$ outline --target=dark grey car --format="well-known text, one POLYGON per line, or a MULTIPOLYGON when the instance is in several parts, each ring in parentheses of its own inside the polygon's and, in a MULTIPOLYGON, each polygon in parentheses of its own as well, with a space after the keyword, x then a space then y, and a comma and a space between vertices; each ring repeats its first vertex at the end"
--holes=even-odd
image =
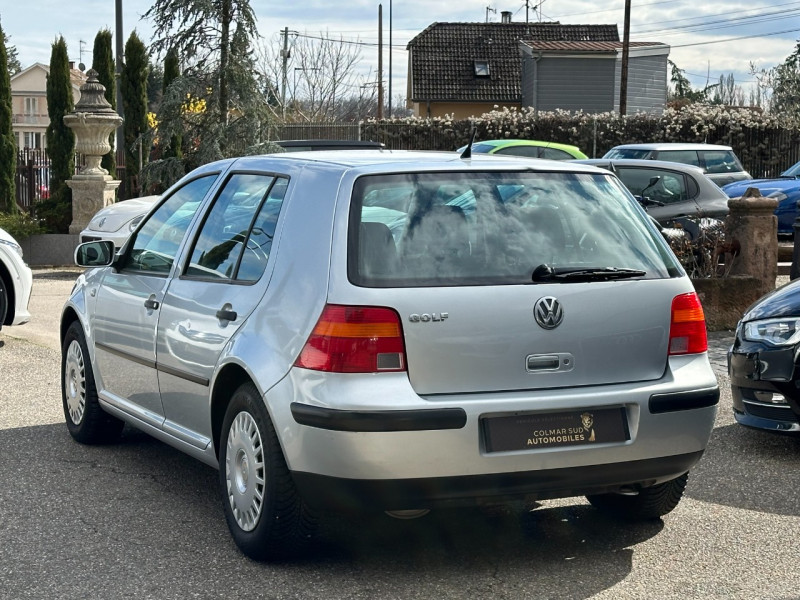
POLYGON ((722 145, 698 143, 673 143, 662 142, 619 145, 608 151, 603 158, 614 159, 624 158, 657 160, 675 162, 700 167, 709 178, 720 187, 733 182, 752 178, 750 174, 746 171, 731 147, 722 145))
POLYGON ((674 220, 686 217, 701 217, 723 219, 728 213, 728 196, 697 167, 673 162, 639 159, 613 159, 603 158, 573 161, 596 166, 613 171, 633 195, 641 199, 649 214, 663 226, 670 226, 674 220))

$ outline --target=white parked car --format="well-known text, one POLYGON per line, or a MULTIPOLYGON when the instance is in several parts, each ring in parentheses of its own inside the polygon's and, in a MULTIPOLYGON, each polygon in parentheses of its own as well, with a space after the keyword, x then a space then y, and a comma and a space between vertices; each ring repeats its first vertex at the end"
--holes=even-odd
POLYGON ((107 240, 113 241, 117 250, 123 245, 133 231, 160 197, 156 195, 148 196, 121 201, 99 210, 92 218, 89 224, 80 234, 81 243, 90 241, 107 240))
POLYGON ((19 325, 30 321, 28 309, 32 286, 32 272, 23 259, 23 252, 21 247, 11 235, 4 230, 0 228, 0 329, 4 325, 19 325))

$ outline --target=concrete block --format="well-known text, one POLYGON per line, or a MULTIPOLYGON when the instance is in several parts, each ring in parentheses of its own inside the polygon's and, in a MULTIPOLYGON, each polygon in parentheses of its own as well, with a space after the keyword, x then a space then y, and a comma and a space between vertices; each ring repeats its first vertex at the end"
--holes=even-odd
POLYGON ((25 261, 30 267, 49 266, 74 266, 74 251, 79 243, 79 234, 43 234, 34 236, 18 241, 22 247, 25 261))

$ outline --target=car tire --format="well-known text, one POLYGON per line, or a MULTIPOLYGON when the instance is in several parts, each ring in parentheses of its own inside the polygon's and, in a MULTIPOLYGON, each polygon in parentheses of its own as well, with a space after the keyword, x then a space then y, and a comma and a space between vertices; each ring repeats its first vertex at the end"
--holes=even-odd
POLYGON ((299 496, 286 464, 278 439, 262 399, 254 384, 246 383, 239 387, 233 395, 224 418, 219 449, 219 476, 226 520, 235 543, 244 554, 255 560, 279 560, 299 555, 305 550, 316 529, 316 519, 299 496))
POLYGON ((114 442, 118 439, 123 428, 124 422, 105 412, 99 404, 93 372, 84 333, 79 321, 75 321, 69 327, 64 338, 61 363, 62 399, 63 408, 68 430, 76 441, 86 444, 98 444, 114 442))
POLYGON ((587 496, 588 500, 594 507, 624 519, 636 521, 647 520, 656 520, 672 511, 682 498, 688 479, 688 472, 679 477, 641 490, 636 495, 618 494, 600 494, 587 496))
POLYGON ((0 277, 0 329, 2 329, 7 315, 8 307, 8 293, 6 289, 2 277, 0 277))

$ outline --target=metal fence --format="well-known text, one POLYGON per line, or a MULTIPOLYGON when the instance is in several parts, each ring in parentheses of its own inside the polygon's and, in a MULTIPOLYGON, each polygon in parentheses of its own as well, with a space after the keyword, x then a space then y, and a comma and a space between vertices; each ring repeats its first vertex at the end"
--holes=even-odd
MULTIPOLYGON (((453 151, 467 142, 468 130, 461 128, 441 128, 403 122, 373 122, 351 123, 324 122, 287 124, 277 129, 278 140, 307 139, 369 140, 381 142, 391 149, 453 151)), ((800 162, 800 131, 780 129, 768 130, 748 129, 732 132, 723 127, 715 131, 716 140, 706 139, 707 143, 720 143, 733 146, 745 169, 755 178, 775 177, 795 163, 800 162)), ((16 176, 16 199, 20 208, 28 211, 39 201, 49 196, 50 180, 50 161, 45 149, 25 149, 18 152, 16 176)), ((614 142, 597 140, 596 131, 573 131, 574 139, 584 140, 586 155, 602 156, 614 142)), ((118 198, 128 198, 124 151, 118 150, 116 178, 122 182, 118 191, 118 198)), ((82 163, 82 157, 76 156, 76 173, 82 163)), ((572 140, 552 139, 559 142, 571 143, 572 140)), ((139 190, 130 190, 133 195, 139 190)))
MULTIPOLYGON (((51 161, 46 149, 36 149, 26 148, 17 151, 17 162, 15 176, 16 200, 18 207, 29 213, 38 201, 48 199, 50 194, 51 161)), ((117 151, 117 157, 116 178, 122 180, 118 191, 118 198, 126 198, 125 156, 124 151, 117 151)), ((75 154, 75 173, 77 174, 85 164, 84 157, 79 154, 75 154)))
POLYGON ((359 123, 321 122, 323 123, 308 123, 286 124, 278 128, 278 139, 283 140, 324 139, 332 139, 353 141, 354 140, 361 140, 361 128, 359 123))
POLYGON ((38 201, 49 197, 50 165, 50 160, 45 151, 41 149, 23 149, 18 152, 15 177, 16 195, 16 201, 19 207, 27 211, 38 201))

